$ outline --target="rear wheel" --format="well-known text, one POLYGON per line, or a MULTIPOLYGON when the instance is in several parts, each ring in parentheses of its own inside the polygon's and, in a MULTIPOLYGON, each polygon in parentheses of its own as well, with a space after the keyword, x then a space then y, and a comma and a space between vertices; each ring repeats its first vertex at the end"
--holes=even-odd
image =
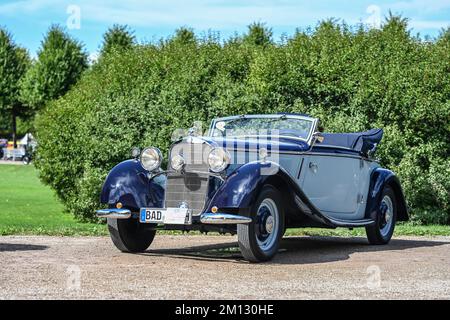
POLYGON ((251 262, 258 262, 270 260, 277 253, 284 229, 284 212, 280 193, 273 186, 266 186, 263 189, 252 209, 250 215, 252 222, 248 224, 239 224, 237 227, 238 241, 241 252, 245 259, 251 262))
POLYGON ((149 247, 153 240, 157 230, 153 230, 149 225, 140 224, 138 220, 134 219, 116 219, 108 218, 107 220, 110 236, 115 246, 122 252, 137 253, 145 251, 149 247))
POLYGON ((387 244, 390 240, 393 234, 397 217, 397 210, 395 194, 392 188, 388 186, 386 186, 383 191, 382 198, 380 205, 380 209, 381 213, 376 219, 376 223, 374 225, 366 227, 366 232, 369 243, 376 245, 387 244))

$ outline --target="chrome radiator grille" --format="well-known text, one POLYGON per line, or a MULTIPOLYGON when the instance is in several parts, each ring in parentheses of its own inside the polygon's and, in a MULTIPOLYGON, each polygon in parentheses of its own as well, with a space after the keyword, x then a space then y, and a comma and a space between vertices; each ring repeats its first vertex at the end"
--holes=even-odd
POLYGON ((210 146, 204 143, 200 144, 195 144, 183 142, 178 144, 170 151, 170 158, 176 153, 183 155, 186 160, 185 172, 183 174, 177 173, 172 173, 168 174, 167 179, 165 195, 165 207, 180 207, 184 201, 189 208, 193 210, 193 215, 199 215, 204 208, 208 191, 208 175, 196 173, 199 172, 208 172, 209 168, 204 159, 203 154, 208 154, 210 146))

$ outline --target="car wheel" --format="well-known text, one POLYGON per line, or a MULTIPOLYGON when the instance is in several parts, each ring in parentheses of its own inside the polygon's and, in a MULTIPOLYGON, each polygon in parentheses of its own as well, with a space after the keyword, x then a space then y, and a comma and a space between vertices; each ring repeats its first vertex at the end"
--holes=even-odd
POLYGON ((381 214, 377 216, 375 225, 370 226, 366 227, 366 232, 369 243, 376 245, 387 244, 390 240, 393 234, 396 222, 397 216, 397 206, 396 201, 395 194, 392 188, 388 186, 386 186, 383 191, 381 199, 380 208, 381 214))
POLYGON ((31 161, 29 157, 25 156, 22 160, 23 164, 28 165, 31 161))
POLYGON ((270 260, 277 253, 284 229, 284 212, 280 193, 273 187, 268 185, 264 187, 255 204, 252 206, 250 215, 252 222, 248 224, 239 224, 237 227, 238 241, 241 252, 244 258, 251 262, 258 262, 270 260))
POLYGON ((107 221, 109 233, 113 243, 121 252, 137 253, 145 251, 149 247, 153 240, 156 233, 150 226, 141 224, 137 219, 116 219, 108 218, 107 221))

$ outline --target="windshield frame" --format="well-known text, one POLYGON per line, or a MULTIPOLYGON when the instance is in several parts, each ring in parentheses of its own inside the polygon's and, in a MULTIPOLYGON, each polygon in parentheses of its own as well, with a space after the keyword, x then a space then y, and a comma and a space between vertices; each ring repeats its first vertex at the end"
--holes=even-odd
MULTIPOLYGON (((297 137, 289 135, 285 135, 273 136, 271 137, 277 137, 290 139, 304 141, 311 145, 314 134, 318 125, 319 119, 303 115, 289 114, 281 113, 283 114, 271 114, 249 115, 244 115, 232 116, 217 118, 213 119, 210 126, 208 133, 208 137, 214 138, 213 133, 216 127, 217 122, 225 121, 226 122, 231 120, 238 119, 243 117, 246 119, 255 119, 259 118, 266 119, 280 119, 280 120, 284 118, 289 119, 295 119, 308 121, 312 122, 312 124, 309 132, 307 138, 297 137)), ((247 137, 260 137, 263 135, 244 135, 242 136, 236 136, 232 138, 247 137)))

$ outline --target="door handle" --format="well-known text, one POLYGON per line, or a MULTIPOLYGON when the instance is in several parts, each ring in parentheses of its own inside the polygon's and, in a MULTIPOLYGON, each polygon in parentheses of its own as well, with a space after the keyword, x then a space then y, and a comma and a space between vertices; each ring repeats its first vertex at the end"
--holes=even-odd
POLYGON ((317 172, 318 168, 318 167, 317 163, 313 162, 310 162, 309 164, 309 168, 315 173, 317 172))

